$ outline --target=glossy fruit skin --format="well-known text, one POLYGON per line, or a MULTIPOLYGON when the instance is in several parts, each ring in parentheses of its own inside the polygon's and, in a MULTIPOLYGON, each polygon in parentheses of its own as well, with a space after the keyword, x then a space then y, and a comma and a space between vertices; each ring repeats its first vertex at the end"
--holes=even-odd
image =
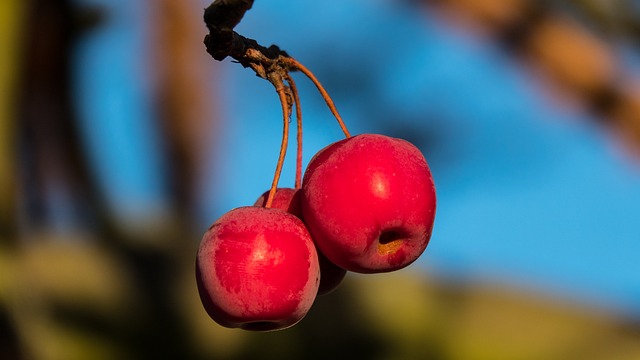
MULTIPOLYGON (((318 256, 320 268, 320 279, 318 295, 325 295, 334 291, 344 279, 346 275, 346 270, 337 266, 326 258, 322 252, 318 251, 318 256)), ((302 193, 299 189, 287 188, 277 188, 271 207, 289 212, 299 218, 304 222, 302 215, 301 201, 300 200, 302 193)), ((260 196, 253 205, 258 206, 265 206, 269 191, 267 191, 260 196)))
MULTIPOLYGON (((302 221, 302 212, 300 198, 302 194, 299 190, 292 188, 277 188, 271 207, 277 209, 283 210, 301 219, 302 221)), ((265 191, 256 201, 253 206, 266 206, 266 202, 268 197, 269 191, 265 191)))
POLYGON ((242 207, 231 210, 216 221, 205 234, 200 244, 196 259, 196 276, 200 297, 207 312, 214 321, 225 327, 264 331, 284 329, 295 324, 303 318, 310 309, 317 294, 320 273, 317 253, 308 231, 300 219, 282 210, 259 207, 242 207))
POLYGON ((301 204, 305 222, 318 248, 334 263, 346 270, 363 273, 387 272, 404 268, 418 258, 426 248, 430 239, 435 218, 436 200, 435 185, 428 165, 422 153, 412 144, 404 140, 376 134, 362 134, 336 142, 319 151, 310 162, 304 176, 302 186, 303 195, 301 204))

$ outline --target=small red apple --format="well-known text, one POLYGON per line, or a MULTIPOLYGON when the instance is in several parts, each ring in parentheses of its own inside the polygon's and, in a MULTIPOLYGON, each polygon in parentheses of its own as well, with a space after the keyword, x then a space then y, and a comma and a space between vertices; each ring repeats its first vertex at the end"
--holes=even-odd
POLYGON ((300 219, 282 210, 262 207, 242 207, 231 210, 216 221, 205 234, 199 246, 196 263, 196 275, 199 293, 203 304, 210 317, 219 324, 226 327, 265 331, 282 329, 292 326, 303 318, 309 310, 316 296, 319 283, 319 265, 316 249, 306 228, 300 219))
MULTIPOLYGON (((346 276, 346 270, 339 267, 330 261, 318 250, 318 256, 320 268, 320 279, 318 295, 325 295, 335 290, 346 276)), ((304 221, 302 217, 302 212, 300 199, 301 193, 300 189, 286 188, 277 188, 271 207, 274 208, 284 210, 294 215, 304 221)), ((268 197, 269 191, 267 191, 260 196, 253 205, 258 206, 265 206, 268 197)))
MULTIPOLYGON (((298 189, 290 188, 277 188, 271 206, 273 208, 283 210, 301 219, 302 219, 302 213, 300 199, 301 193, 298 189)), ((255 201, 254 206, 258 206, 265 207, 269 193, 268 189, 255 201)))
POLYGON ((387 272, 403 268, 417 259, 424 251, 430 239, 435 218, 436 200, 434 181, 426 160, 418 148, 404 140, 376 134, 364 134, 351 137, 332 144, 323 149, 310 161, 304 176, 302 186, 303 196, 301 200, 304 221, 320 251, 331 261, 346 270, 363 273, 387 272))

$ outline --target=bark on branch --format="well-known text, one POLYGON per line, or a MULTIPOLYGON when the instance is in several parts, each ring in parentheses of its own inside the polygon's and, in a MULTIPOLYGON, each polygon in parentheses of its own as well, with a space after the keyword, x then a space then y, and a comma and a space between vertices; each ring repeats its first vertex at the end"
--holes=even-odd
MULTIPOLYGON (((233 30, 242 19, 244 15, 253 5, 254 0, 217 0, 204 10, 204 21, 210 33, 205 36, 204 43, 208 53, 216 60, 220 61, 228 57, 230 57, 237 61, 245 67, 254 67, 256 62, 262 61, 252 56, 256 51, 261 54, 260 58, 264 58, 274 60, 281 56, 288 57, 288 54, 275 45, 265 47, 259 44, 255 40, 242 36, 233 30)), ((257 75, 264 77, 260 74, 257 75)))
POLYGON ((209 31, 204 40, 207 51, 215 59, 220 61, 229 56, 244 66, 253 69, 258 76, 271 82, 283 103, 283 107, 289 110, 284 112, 289 115, 297 97, 295 86, 291 86, 292 81, 289 72, 294 71, 300 71, 308 77, 317 87, 331 111, 340 125, 346 137, 351 137, 329 95, 312 73, 308 69, 277 46, 273 45, 266 47, 259 45, 255 40, 247 38, 236 33, 233 29, 242 19, 244 15, 253 5, 253 0, 216 0, 204 11, 204 20, 209 31))

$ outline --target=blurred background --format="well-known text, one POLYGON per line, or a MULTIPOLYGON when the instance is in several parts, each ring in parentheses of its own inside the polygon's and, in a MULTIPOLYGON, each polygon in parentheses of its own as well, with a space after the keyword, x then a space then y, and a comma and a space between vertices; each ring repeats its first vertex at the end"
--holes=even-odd
MULTIPOLYGON (((414 265, 397 273, 363 276, 350 273, 338 291, 317 299, 309 315, 293 328, 273 333, 253 333, 222 328, 208 318, 200 303, 194 282, 194 257, 200 238, 210 223, 234 207, 252 204, 271 184, 281 137, 281 109, 273 86, 229 59, 218 63, 205 52, 202 14, 209 1, 149 0, 0 0, 0 359, 345 359, 640 359, 640 4, 634 0, 348 0, 337 3, 272 0, 258 0, 235 30, 267 46, 276 43, 312 70, 329 91, 352 133, 380 133, 408 139, 420 147, 431 166, 438 193, 438 211, 430 246, 414 265)), ((318 149, 343 137, 341 131, 312 84, 294 73, 300 92, 305 125, 305 165, 318 149)), ((280 186, 294 186, 294 156, 288 156, 280 186)))

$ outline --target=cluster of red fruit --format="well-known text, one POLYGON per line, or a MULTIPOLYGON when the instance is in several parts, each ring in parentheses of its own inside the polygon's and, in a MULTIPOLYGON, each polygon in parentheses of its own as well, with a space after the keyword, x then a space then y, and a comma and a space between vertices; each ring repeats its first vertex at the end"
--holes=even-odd
MULTIPOLYGON (((288 112, 284 102, 287 97, 280 95, 283 103, 285 128, 279 163, 271 190, 262 195, 253 206, 241 207, 229 211, 212 224, 201 241, 196 260, 196 276, 200 297, 209 316, 222 326, 265 331, 288 328, 301 320, 310 309, 317 295, 327 294, 339 285, 348 271, 363 273, 389 272, 403 268, 415 261, 424 251, 431 236, 435 215, 436 199, 434 183, 428 164, 419 149, 405 140, 374 134, 350 136, 338 114, 334 112, 347 137, 322 149, 312 158, 301 180, 301 141, 299 136, 296 188, 276 188, 287 141, 288 112)), ((322 94, 326 93, 311 75, 322 94)), ((301 129, 301 117, 298 111, 298 128, 301 129)), ((299 111, 299 102, 294 92, 296 107, 299 111)))

